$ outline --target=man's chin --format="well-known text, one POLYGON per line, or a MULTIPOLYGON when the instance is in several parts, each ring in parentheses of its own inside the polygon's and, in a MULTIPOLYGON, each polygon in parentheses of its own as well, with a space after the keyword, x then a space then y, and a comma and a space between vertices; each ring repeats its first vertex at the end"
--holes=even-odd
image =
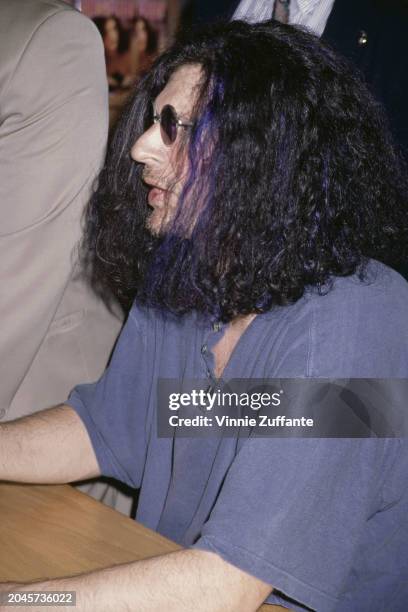
POLYGON ((152 235, 156 237, 163 236, 166 232, 166 228, 168 224, 163 214, 160 214, 160 212, 154 210, 147 219, 146 224, 146 228, 152 235))
POLYGON ((146 228, 153 237, 163 237, 171 232, 175 236, 186 238, 190 238, 191 231, 184 231, 180 228, 175 228, 172 222, 173 220, 172 210, 169 215, 164 209, 157 208, 153 209, 146 221, 146 228))

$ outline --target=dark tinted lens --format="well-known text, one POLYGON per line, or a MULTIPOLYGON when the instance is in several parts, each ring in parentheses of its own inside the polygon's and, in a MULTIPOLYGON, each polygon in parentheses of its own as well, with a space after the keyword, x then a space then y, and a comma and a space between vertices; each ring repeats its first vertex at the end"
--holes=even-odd
POLYGON ((161 112, 161 130, 163 141, 167 146, 175 142, 177 135, 177 119, 175 109, 170 105, 165 105, 161 112))

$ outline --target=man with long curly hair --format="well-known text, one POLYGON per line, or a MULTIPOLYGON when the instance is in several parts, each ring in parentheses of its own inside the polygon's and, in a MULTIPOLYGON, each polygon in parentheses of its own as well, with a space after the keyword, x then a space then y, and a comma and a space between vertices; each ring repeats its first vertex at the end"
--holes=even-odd
POLYGON ((96 384, 77 386, 66 405, 0 428, 0 479, 60 483, 104 474, 141 488, 137 520, 185 546, 180 552, 71 578, 35 585, 42 590, 75 589, 80 610, 249 611, 265 601, 298 610, 349 612, 404 611, 407 604, 408 492, 407 487, 408 449, 404 439, 301 438, 257 438, 246 432, 206 438, 158 436, 156 417, 158 379, 206 379, 215 384, 219 378, 405 378, 408 366, 408 284, 390 267, 406 254, 408 219, 406 169, 392 143, 382 111, 343 60, 311 34, 274 22, 252 25, 237 22, 215 26, 181 39, 159 59, 139 86, 118 128, 88 212, 85 252, 93 264, 95 280, 106 284, 131 311, 106 374, 96 384))

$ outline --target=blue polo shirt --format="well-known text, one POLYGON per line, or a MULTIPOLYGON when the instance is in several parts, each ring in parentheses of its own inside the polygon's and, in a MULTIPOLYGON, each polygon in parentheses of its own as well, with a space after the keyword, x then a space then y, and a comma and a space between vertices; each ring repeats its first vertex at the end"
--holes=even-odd
MULTIPOLYGON (((267 601, 296 610, 312 609, 324 612, 405 612, 408 608, 408 447, 405 439, 329 439, 222 437, 201 439, 180 437, 160 438, 156 434, 157 378, 204 378, 213 374, 214 358, 211 350, 224 332, 196 312, 177 318, 134 304, 107 371, 97 383, 77 386, 67 402, 76 410, 86 426, 102 473, 141 489, 136 520, 183 545, 217 553, 228 562, 270 584, 275 589, 267 601)), ((334 279, 333 288, 325 296, 309 290, 296 304, 274 309, 255 318, 242 335, 223 374, 223 378, 287 378, 296 377, 349 378, 407 378, 408 368, 408 285, 402 277, 378 262, 370 261, 368 280, 363 283, 355 276, 334 279)))

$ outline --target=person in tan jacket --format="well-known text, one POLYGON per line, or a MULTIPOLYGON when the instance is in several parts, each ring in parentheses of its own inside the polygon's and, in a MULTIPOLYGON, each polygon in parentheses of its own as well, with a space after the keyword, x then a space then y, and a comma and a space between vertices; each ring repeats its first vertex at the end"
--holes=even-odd
POLYGON ((0 421, 7 421, 63 402, 76 383, 96 380, 104 370, 122 323, 121 311, 112 312, 94 292, 80 272, 78 265, 78 246, 81 236, 81 218, 105 152, 108 124, 107 88, 102 44, 98 31, 90 20, 61 0, 0 0, 0 349, 0 421))

